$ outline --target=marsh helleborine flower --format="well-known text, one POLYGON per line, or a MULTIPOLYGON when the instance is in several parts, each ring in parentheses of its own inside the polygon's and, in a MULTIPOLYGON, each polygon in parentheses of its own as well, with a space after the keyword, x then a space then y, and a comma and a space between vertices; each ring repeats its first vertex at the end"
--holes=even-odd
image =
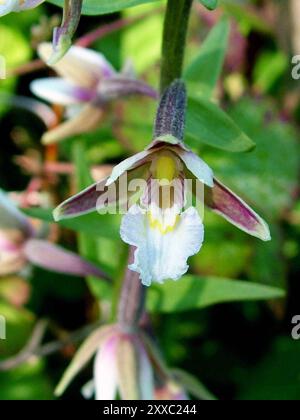
POLYGON ((38 230, 31 224, 30 219, 20 212, 14 204, 3 191, 0 190, 0 276, 5 276, 18 273, 31 264, 38 266, 51 271, 73 275, 82 276, 86 276, 90 275, 106 279, 106 275, 94 265, 86 261, 77 255, 43 239, 39 238, 40 234, 38 230))
MULTIPOLYGON (((53 68, 60 77, 52 78, 38 79, 31 84, 31 89, 34 94, 51 103, 65 106, 67 111, 67 121, 45 134, 42 139, 43 144, 55 143, 67 137, 95 129, 102 120, 105 106, 110 102, 116 99, 135 94, 144 95, 156 98, 157 94, 151 87, 135 78, 131 69, 126 69, 118 74, 103 55, 94 51, 73 45, 67 53, 53 68)), ((44 43, 39 46, 38 52, 41 58, 47 62, 52 50, 51 44, 44 43)))
MULTIPOLYGON (((53 48, 51 53, 48 58, 48 64, 54 64, 61 59, 71 46, 72 42, 72 38, 79 24, 81 13, 83 0, 65 0, 64 4, 63 19, 60 27, 54 29, 53 40, 53 48)), ((0 0, 0 16, 6 15, 12 12, 19 12, 34 8, 38 6, 46 0, 0 0)))
POLYGON ((115 400, 119 394, 122 400, 149 400, 154 398, 154 377, 150 359, 152 355, 143 341, 143 334, 138 333, 124 333, 117 324, 101 327, 93 332, 86 340, 79 349, 65 373, 55 391, 56 396, 60 396, 74 378, 88 363, 92 357, 96 354, 94 365, 94 370, 93 381, 84 388, 84 396, 91 398, 94 394, 97 400, 115 400))
POLYGON ((242 230, 265 241, 271 240, 268 225, 240 198, 214 177, 213 173, 206 163, 185 146, 183 139, 185 122, 186 92, 184 84, 180 81, 175 81, 162 97, 158 110, 153 141, 144 151, 133 156, 116 166, 109 177, 101 182, 92 186, 61 204, 53 213, 56 220, 77 216, 105 207, 107 203, 106 194, 110 186, 121 183, 121 177, 124 173, 130 180, 141 177, 145 180, 143 190, 135 203, 129 206, 129 210, 123 218, 121 226, 121 236, 124 241, 136 248, 134 262, 129 268, 139 273, 143 284, 149 286, 152 281, 161 283, 167 279, 177 280, 188 271, 187 259, 200 251, 204 237, 204 229, 202 220, 196 208, 191 205, 183 212, 189 192, 199 197, 198 189, 193 186, 188 190, 185 186, 187 180, 195 181, 197 186, 201 186, 206 206, 242 230))

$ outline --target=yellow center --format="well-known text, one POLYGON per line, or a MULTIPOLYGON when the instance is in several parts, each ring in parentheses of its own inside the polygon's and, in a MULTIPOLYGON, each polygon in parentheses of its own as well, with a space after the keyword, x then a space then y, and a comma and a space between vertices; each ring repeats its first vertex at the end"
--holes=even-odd
POLYGON ((163 224, 160 220, 154 218, 151 212, 149 212, 148 215, 149 224, 151 229, 158 229, 161 234, 164 235, 174 230, 179 220, 179 215, 177 215, 175 221, 173 225, 169 225, 165 226, 163 224))
POLYGON ((155 175, 156 179, 161 180, 166 180, 170 182, 174 180, 176 173, 176 161, 169 155, 163 155, 159 157, 158 157, 156 162, 155 169, 155 175))

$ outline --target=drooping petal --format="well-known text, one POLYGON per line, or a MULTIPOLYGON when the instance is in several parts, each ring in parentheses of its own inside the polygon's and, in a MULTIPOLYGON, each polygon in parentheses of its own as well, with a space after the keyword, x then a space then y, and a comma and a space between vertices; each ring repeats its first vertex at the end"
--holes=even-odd
POLYGON ((125 96, 134 95, 143 95, 148 96, 152 98, 157 99, 158 95, 156 91, 151 87, 142 81, 117 76, 104 80, 100 85, 98 91, 99 100, 104 102, 114 100, 125 96))
POLYGON ((14 11, 17 6, 19 1, 17 0, 8 0, 0 2, 0 16, 3 16, 10 13, 10 12, 14 11))
POLYGON ((21 11, 34 8, 36 7, 45 1, 46 0, 17 0, 16 2, 16 6, 14 7, 14 11, 21 11))
POLYGON ((129 337, 122 337, 118 342, 116 354, 116 358, 118 378, 118 384, 120 395, 122 400, 138 400, 140 396, 139 390, 138 371, 138 367, 137 354, 135 346, 133 340, 129 337))
POLYGON ((84 368, 94 355, 100 348, 104 340, 108 339, 114 333, 113 327, 109 325, 97 329, 86 339, 77 352, 68 368, 67 369, 55 390, 55 396, 61 396, 72 381, 79 372, 84 368))
POLYGON ((115 336, 110 338, 104 343, 102 345, 96 356, 94 367, 94 374, 96 394, 96 400, 114 400, 116 397, 118 385, 118 377, 116 355, 119 338, 115 336))
POLYGON ((42 143, 46 145, 54 144, 69 137, 95 130, 102 120, 104 113, 103 109, 98 107, 94 107, 88 104, 84 106, 80 112, 73 118, 63 123, 57 127, 45 133, 42 138, 42 143))
POLYGON ((56 64, 65 54, 70 48, 72 44, 72 39, 75 33, 79 23, 81 15, 83 0, 65 0, 64 4, 63 17, 62 23, 60 27, 54 29, 53 38, 53 53, 49 59, 47 64, 51 65, 56 64))
POLYGON ((24 247, 24 252, 28 260, 35 265, 51 271, 78 276, 94 276, 105 279, 108 279, 107 275, 99 269, 76 254, 44 240, 38 240, 32 239, 27 241, 24 247))
POLYGON ((139 372, 140 396, 141 400, 153 400, 154 396, 154 375, 151 363, 144 347, 141 343, 138 343, 138 350, 139 372))
POLYGON ((219 181, 215 179, 214 182, 214 188, 205 190, 205 204, 212 210, 223 217, 231 223, 247 233, 264 241, 268 241, 271 240, 270 231, 266 222, 239 197, 219 181))
POLYGON ((202 222, 197 212, 194 208, 190 208, 180 215, 175 226, 171 229, 161 230, 159 225, 149 220, 149 215, 144 212, 139 206, 134 205, 124 217, 121 226, 121 236, 124 242, 136 247, 134 263, 128 268, 139 273, 143 284, 148 287, 152 281, 162 283, 168 279, 178 280, 185 274, 188 269, 187 259, 191 256, 199 252, 203 242, 204 234, 204 230, 202 222))
MULTIPOLYGON (((79 86, 90 88, 95 88, 101 79, 113 76, 116 72, 103 55, 92 50, 76 46, 72 46, 65 56, 60 61, 54 65, 52 65, 53 69, 62 77, 79 86)), ((43 43, 39 45, 38 51, 39 55, 43 61, 47 62, 53 51, 53 46, 49 43, 43 43)))
POLYGON ((4 192, 0 190, 0 228, 7 229, 19 229, 23 232, 25 236, 30 236, 34 234, 33 229, 28 219, 14 204, 4 192))
POLYGON ((38 79, 32 82, 30 86, 31 91, 37 96, 51 103, 65 106, 70 105, 87 102, 91 101, 95 96, 95 93, 91 90, 71 83, 61 78, 47 78, 43 79, 38 79))
POLYGON ((147 163, 151 154, 154 152, 152 151, 146 150, 132 156, 127 159, 123 160, 120 164, 116 165, 113 170, 106 183, 106 186, 108 186, 115 182, 117 179, 127 171, 140 167, 147 163))
POLYGON ((96 183, 72 197, 68 199, 58 206, 53 212, 54 220, 57 221, 64 219, 75 217, 93 212, 102 208, 106 204, 106 200, 101 202, 101 198, 107 190, 105 187, 108 178, 96 183))
POLYGON ((184 163, 187 168, 196 178, 209 187, 213 187, 214 183, 213 172, 209 166, 199 157, 191 151, 187 151, 180 148, 174 148, 174 153, 175 151, 184 163))

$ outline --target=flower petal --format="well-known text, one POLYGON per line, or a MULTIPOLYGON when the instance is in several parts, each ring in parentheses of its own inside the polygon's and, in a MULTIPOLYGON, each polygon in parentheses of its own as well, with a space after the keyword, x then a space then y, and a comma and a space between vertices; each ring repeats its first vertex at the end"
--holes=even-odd
POLYGON ((92 90, 75 85, 61 78, 46 78, 44 79, 38 79, 34 81, 30 84, 30 88, 33 93, 37 96, 51 103, 62 105, 64 106, 87 102, 91 101, 95 96, 95 94, 92 90))
POLYGON ((199 252, 203 242, 204 236, 204 230, 202 222, 195 208, 190 208, 180 215, 177 223, 173 229, 170 229, 162 233, 160 229, 149 221, 149 217, 139 206, 133 205, 124 217, 121 226, 121 236, 124 242, 136 247, 134 263, 128 268, 139 273, 143 284, 148 287, 152 281, 162 283, 167 279, 177 280, 185 274, 188 269, 187 259, 191 256, 199 252))
POLYGON ((122 400, 139 400, 139 392, 138 369, 137 352, 133 341, 130 336, 126 336, 121 338, 118 342, 116 356, 117 369, 118 377, 118 384, 119 388, 120 396, 122 400))
POLYGON ((71 218, 90 213, 100 209, 104 207, 105 202, 101 202, 101 196, 105 193, 107 189, 105 187, 108 178, 96 183, 82 191, 76 195, 68 199, 61 204, 54 210, 53 215, 55 221, 59 221, 63 219, 71 218))
MULTIPOLYGON (((101 79, 113 76, 116 72, 103 55, 92 50, 76 46, 72 46, 65 56, 57 63, 52 66, 60 76, 76 84, 76 85, 88 88, 95 88, 101 79)), ((47 62, 54 51, 51 43, 41 43, 38 49, 39 55, 43 61, 47 62)))
POLYGON ((91 106, 90 104, 84 106, 80 112, 73 118, 63 123, 57 127, 45 133, 42 138, 42 143, 46 145, 53 144, 72 136, 95 130, 98 125, 99 125, 103 118, 103 109, 91 106))
POLYGON ((28 218, 19 210, 9 198, 7 194, 0 190, 0 228, 9 229, 20 229, 26 236, 30 236, 34 234, 33 229, 29 222, 28 218))
POLYGON ((76 254, 44 240, 36 240, 32 239, 27 241, 24 248, 24 252, 29 261, 35 265, 51 271, 78 276, 94 276, 105 279, 108 279, 107 275, 99 269, 76 254))
POLYGON ((61 396, 64 392, 68 386, 79 372, 84 368, 102 344, 104 340, 108 339, 113 333, 113 328, 109 325, 97 329, 86 339, 77 352, 71 362, 55 390, 55 396, 61 396))
POLYGON ((0 3, 0 16, 3 16, 10 13, 10 12, 14 11, 17 6, 18 2, 18 0, 6 0, 8 1, 4 1, 4 3, 0 3))
POLYGON ((34 8, 38 6, 46 0, 25 0, 23 1, 17 0, 16 5, 14 8, 14 11, 21 11, 34 8))
POLYGON ((205 193, 205 204, 212 210, 223 217, 231 223, 247 233, 264 241, 268 241, 271 240, 270 231, 266 222, 240 198, 234 193, 219 181, 215 179, 214 186, 212 189, 207 189, 205 193))
POLYGON ((148 356, 144 347, 141 343, 137 343, 138 347, 139 369, 139 378, 140 388, 141 400, 154 400, 154 375, 152 367, 148 356))
POLYGON ((184 163, 189 171, 199 180, 203 183, 212 188, 214 184, 213 177, 213 172, 209 166, 199 157, 191 151, 187 151, 180 148, 174 148, 174 153, 175 151, 184 163))
POLYGON ((94 367, 94 374, 96 394, 96 400, 114 400, 116 397, 118 385, 118 378, 117 365, 116 358, 117 346, 119 338, 115 336, 108 339, 101 347, 96 356, 94 367))
POLYGON ((153 152, 153 151, 146 150, 132 156, 127 159, 124 160, 119 164, 115 166, 111 174, 106 183, 106 186, 108 186, 115 182, 117 179, 127 171, 137 168, 143 165, 147 162, 149 157, 153 152))
POLYGON ((108 101, 117 99, 125 96, 134 95, 144 95, 155 99, 159 98, 157 92, 151 87, 145 83, 141 81, 133 79, 125 78, 120 76, 116 76, 103 81, 100 85, 98 92, 99 100, 108 101))

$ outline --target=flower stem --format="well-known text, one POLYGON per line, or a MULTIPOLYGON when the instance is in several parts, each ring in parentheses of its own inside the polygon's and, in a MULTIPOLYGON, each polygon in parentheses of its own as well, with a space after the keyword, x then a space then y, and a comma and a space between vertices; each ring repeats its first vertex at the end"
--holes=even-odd
POLYGON ((191 7, 194 0, 168 0, 164 26, 162 53, 162 59, 161 76, 160 89, 161 93, 176 79, 181 77, 183 65, 187 31, 191 7))
MULTIPOLYGON (((146 287, 142 285, 140 278, 138 273, 132 271, 127 268, 123 282, 120 297, 118 309, 118 324, 123 331, 130 332, 134 331, 138 326, 140 320, 144 312, 144 308, 146 295, 146 287)), ((131 246, 129 249, 129 257, 128 261, 130 265, 134 261, 134 253, 135 249, 131 246)))

